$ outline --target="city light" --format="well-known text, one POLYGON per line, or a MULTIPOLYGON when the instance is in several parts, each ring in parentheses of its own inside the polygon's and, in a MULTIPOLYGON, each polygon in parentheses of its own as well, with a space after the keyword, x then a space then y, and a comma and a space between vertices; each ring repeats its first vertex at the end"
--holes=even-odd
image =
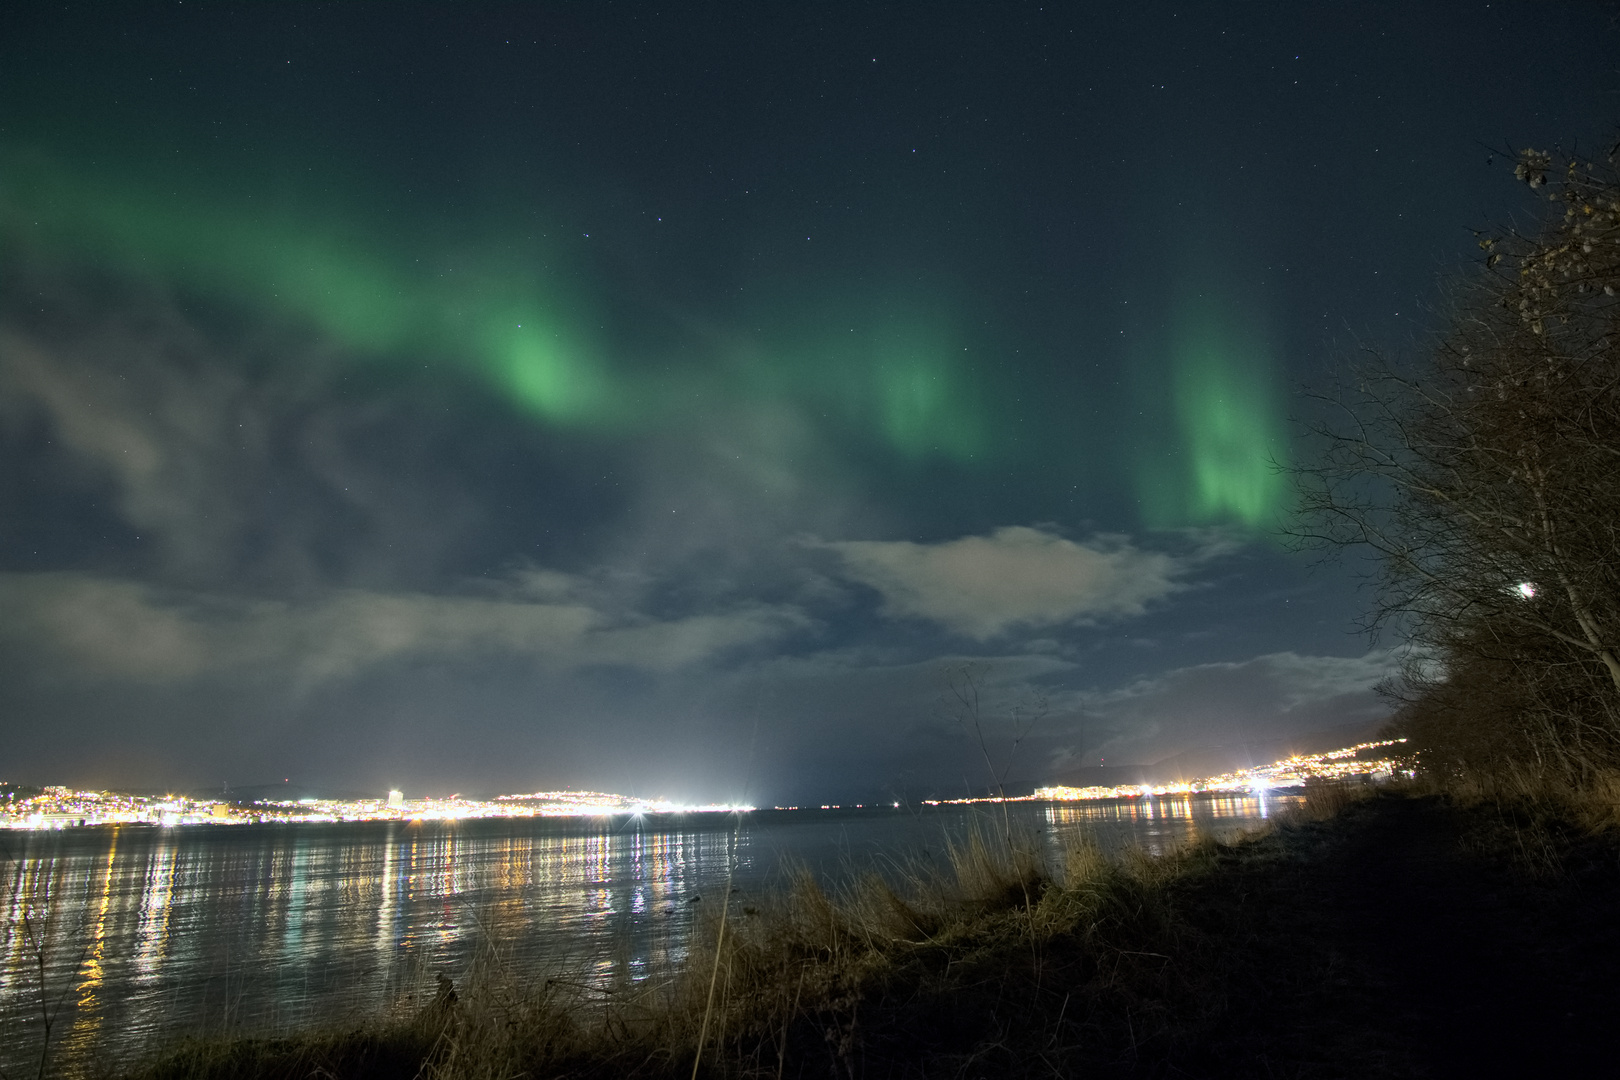
POLYGON ((555 791, 498 796, 493 800, 472 800, 459 797, 408 799, 396 789, 383 798, 350 800, 311 798, 243 801, 169 796, 159 798, 57 787, 45 787, 39 796, 15 801, 0 816, 0 829, 57 829, 82 826, 132 824, 166 826, 241 824, 267 822, 448 821, 489 818, 640 816, 697 813, 733 813, 753 811, 754 807, 740 804, 684 804, 664 799, 639 799, 607 793, 586 791, 555 791))
MULTIPOLYGON (((172 795, 150 797, 54 786, 31 798, 14 800, 0 814, 0 829, 58 829, 82 826, 135 824, 173 827, 278 822, 441 821, 494 818, 565 818, 744 813, 756 807, 740 804, 684 804, 666 799, 643 799, 596 791, 545 791, 497 796, 489 801, 459 797, 408 799, 397 789, 375 799, 317 799, 240 801, 172 795)), ((1405 738, 1363 743, 1324 753, 1292 756, 1269 764, 1202 779, 1154 785, 1052 786, 1037 788, 1031 795, 923 800, 929 806, 1014 802, 1125 799, 1210 793, 1264 793, 1300 786, 1311 780, 1384 780, 1403 768, 1394 757, 1362 757, 1363 753, 1405 743, 1405 738)), ((821 804, 821 810, 864 809, 864 804, 821 804)))
POLYGON ((1056 786, 1036 789, 1030 799, 1060 801, 1147 797, 1205 792, 1243 792, 1263 794, 1271 789, 1297 787, 1311 780, 1385 780, 1402 768, 1396 759, 1389 757, 1366 759, 1357 756, 1364 752, 1406 743, 1405 738, 1364 743, 1314 755, 1296 755, 1264 765, 1198 780, 1158 785, 1134 785, 1075 787, 1056 786))

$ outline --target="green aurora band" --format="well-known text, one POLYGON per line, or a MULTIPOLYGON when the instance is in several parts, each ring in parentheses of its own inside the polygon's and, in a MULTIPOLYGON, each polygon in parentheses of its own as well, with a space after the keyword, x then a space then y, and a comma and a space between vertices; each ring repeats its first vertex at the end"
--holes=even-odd
POLYGON ((603 322, 578 284, 588 275, 557 265, 571 254, 562 243, 473 242, 400 234, 374 225, 377 213, 294 200, 293 207, 215 185, 204 192, 181 176, 155 181, 122 174, 116 183, 92 180, 43 158, 0 157, 0 225, 9 242, 70 252, 81 260, 136 277, 153 278, 250 310, 272 309, 284 319, 313 328, 337 343, 356 361, 421 368, 423 362, 449 363, 499 393, 511 406, 548 425, 609 432, 681 419, 686 402, 745 404, 757 398, 796 400, 871 435, 906 460, 936 456, 966 464, 982 457, 989 445, 987 397, 974 381, 938 304, 852 304, 830 321, 858 329, 835 333, 822 324, 731 356, 722 344, 703 364, 617 363, 596 327, 603 322))
POLYGON ((1262 529, 1275 525, 1286 496, 1286 482, 1278 467, 1286 459, 1286 440, 1276 390, 1278 375, 1266 336, 1240 315, 1241 305, 1200 299, 1180 306, 1169 344, 1168 383, 1138 390, 1151 398, 1142 402, 1142 413, 1161 417, 1151 428, 1174 433, 1157 445, 1139 445, 1136 472, 1139 498, 1146 524, 1162 528, 1228 522, 1262 529))
POLYGON ((372 360, 418 363, 424 357, 454 361, 475 370, 531 415, 558 424, 603 424, 615 421, 619 404, 595 345, 561 311, 582 308, 555 280, 511 253, 486 247, 471 257, 444 250, 412 251, 358 228, 361 214, 314 214, 271 205, 249 194, 233 201, 168 184, 125 179, 116 185, 90 182, 64 169, 8 160, 4 174, 8 233, 22 220, 37 240, 131 275, 155 277, 205 295, 260 309, 267 306, 328 336, 353 354, 372 360))
MULTIPOLYGON (((784 403, 816 422, 836 425, 838 439, 856 450, 864 441, 902 461, 979 468, 1001 463, 1032 470, 1074 472, 1106 435, 1067 428, 1058 402, 1043 402, 1015 414, 1006 403, 1019 392, 1016 372, 991 377, 960 330, 958 304, 916 286, 820 297, 812 312, 796 297, 748 314, 759 329, 749 341, 694 340, 672 320, 669 344, 630 348, 613 340, 592 289, 589 252, 517 206, 518 229, 479 225, 334 197, 330 190, 236 168, 221 177, 70 168, 45 155, 0 152, 0 236, 10 250, 47 252, 138 279, 149 280, 318 331, 349 361, 418 375, 426 367, 480 383, 521 414, 547 426, 608 434, 702 422, 761 403, 784 403), (1027 419, 1048 432, 1038 444, 1017 442, 1027 419)), ((1138 413, 1144 418, 1132 466, 1142 524, 1155 529, 1224 522, 1265 528, 1281 506, 1285 486, 1273 467, 1284 450, 1270 349, 1237 304, 1182 304, 1170 341, 1152 355, 1135 356, 1138 413)))

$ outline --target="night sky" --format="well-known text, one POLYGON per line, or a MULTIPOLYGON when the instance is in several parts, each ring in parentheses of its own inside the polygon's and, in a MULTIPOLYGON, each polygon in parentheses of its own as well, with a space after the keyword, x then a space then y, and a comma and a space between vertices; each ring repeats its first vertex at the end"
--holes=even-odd
POLYGON ((147 787, 293 782, 325 790, 494 793, 571 785, 682 799, 790 803, 958 793, 987 784, 984 756, 940 698, 945 670, 975 662, 992 756, 1026 782, 1218 745, 1376 722, 1387 710, 1372 688, 1396 668, 1398 639, 1360 635, 1362 563, 1320 567, 1280 543, 1304 399, 1366 349, 1421 355, 1452 282, 1479 260, 1473 232, 1536 212, 1501 149, 1606 146, 1620 117, 1620 34, 1612 5, 1411 1, 1381 4, 225 4, 10 3, 0 15, 0 780, 147 787), (1044 700, 1044 715, 1014 758, 1005 721, 1044 700))

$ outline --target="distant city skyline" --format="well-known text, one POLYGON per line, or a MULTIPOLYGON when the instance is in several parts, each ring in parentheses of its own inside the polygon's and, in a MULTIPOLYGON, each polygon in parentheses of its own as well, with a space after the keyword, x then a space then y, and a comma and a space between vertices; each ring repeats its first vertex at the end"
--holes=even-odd
MULTIPOLYGON (((290 800, 201 800, 169 795, 160 800, 54 786, 24 801, 20 810, 14 800, 0 817, 0 828, 41 829, 112 824, 213 825, 273 822, 306 823, 370 821, 444 821, 520 818, 580 818, 749 813, 762 808, 749 805, 684 805, 661 799, 644 799, 604 792, 570 790, 501 795, 489 800, 469 800, 458 797, 405 799, 403 792, 394 788, 380 798, 353 800, 302 798, 290 800)), ((1197 780, 1155 784, 1037 788, 1032 794, 921 800, 921 805, 936 806, 1042 801, 1053 802, 1265 793, 1298 786, 1310 781, 1387 780, 1402 768, 1395 751, 1372 758, 1367 753, 1398 746, 1404 738, 1370 742, 1310 755, 1296 755, 1254 768, 1197 780)), ((830 803, 768 807, 777 811, 903 808, 899 800, 889 803, 830 803)))

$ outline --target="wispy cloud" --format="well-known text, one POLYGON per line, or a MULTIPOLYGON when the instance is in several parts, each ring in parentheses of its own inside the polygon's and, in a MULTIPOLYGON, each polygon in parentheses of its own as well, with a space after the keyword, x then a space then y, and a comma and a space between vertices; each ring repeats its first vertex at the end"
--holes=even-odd
POLYGON ((807 624, 796 609, 754 605, 660 621, 632 613, 610 614, 576 602, 341 589, 307 601, 259 600, 172 590, 82 574, 0 574, 0 604, 9 614, 0 631, 12 648, 26 649, 97 675, 159 683, 227 675, 292 676, 307 685, 355 676, 392 660, 452 661, 496 654, 531 658, 539 666, 554 669, 615 666, 665 673, 714 660, 729 652, 773 642, 807 624))
POLYGON ((266 455, 264 417, 243 379, 222 365, 189 363, 179 354, 197 342, 176 327, 139 332, 104 321, 72 338, 45 343, 14 332, 0 335, 0 399, 14 423, 29 411, 41 418, 81 474, 99 474, 112 481, 119 516, 162 547, 167 561, 190 572, 215 565, 242 525, 242 506, 235 490, 254 487, 266 455))
MULTIPOLYGON (((380 388, 363 400, 342 391, 342 367, 320 361, 323 344, 297 340, 247 343, 224 333, 205 333, 154 296, 144 308, 133 299, 47 329, 14 324, 0 331, 0 429, 44 432, 41 451, 68 483, 51 494, 47 513, 74 499, 95 501, 115 513, 141 541, 143 573, 204 588, 250 578, 262 586, 292 590, 384 581, 422 574, 477 536, 488 515, 461 477, 432 459, 438 414, 399 389, 380 388)), ((73 309, 76 293, 66 285, 44 285, 59 308, 73 309)))

